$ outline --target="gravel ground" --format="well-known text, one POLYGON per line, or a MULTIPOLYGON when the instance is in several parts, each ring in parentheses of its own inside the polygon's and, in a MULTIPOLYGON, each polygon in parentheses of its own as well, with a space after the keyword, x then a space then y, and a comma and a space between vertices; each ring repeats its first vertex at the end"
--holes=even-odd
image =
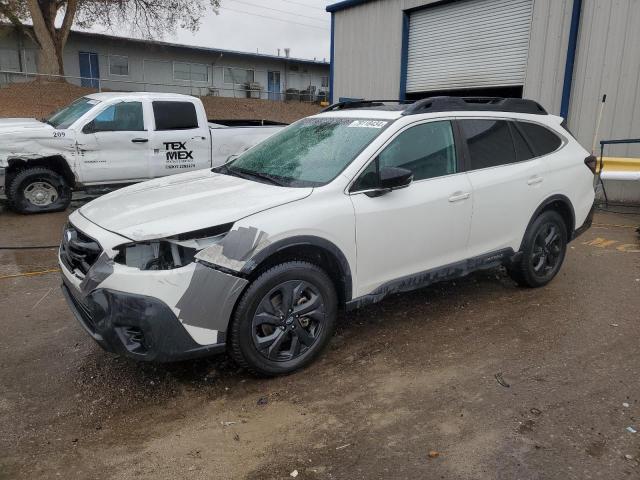
MULTIPOLYGON (((42 118, 82 96, 97 92, 95 90, 61 82, 31 82, 27 83, 15 83, 0 89, 0 117, 29 117, 42 118)), ((249 99, 240 99, 217 97, 201 97, 209 119, 259 119, 290 123, 304 117, 317 113, 322 108, 317 105, 298 102, 277 102, 265 100, 249 99)))
MULTIPOLYGON (((572 244, 560 275, 544 289, 519 289, 499 270, 480 273, 408 294, 394 296, 374 306, 340 316, 338 331, 321 359, 302 372, 272 380, 256 379, 239 370, 224 356, 169 365, 138 363, 103 352, 74 321, 60 293, 58 273, 4 278, 8 276, 55 268, 55 250, 0 251, 0 478, 193 479, 288 479, 295 470, 301 479, 609 479, 640 478, 640 434, 627 429, 640 430, 640 321, 640 240, 632 227, 640 223, 640 216, 598 213, 594 227, 572 244)), ((0 245, 56 244, 67 213, 23 217, 0 211, 0 245)))

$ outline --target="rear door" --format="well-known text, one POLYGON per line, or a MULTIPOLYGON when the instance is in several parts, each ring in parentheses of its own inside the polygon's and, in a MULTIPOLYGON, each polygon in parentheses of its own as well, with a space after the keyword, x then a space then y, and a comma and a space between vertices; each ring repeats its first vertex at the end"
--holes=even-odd
POLYGON ((466 150, 466 163, 468 174, 473 190, 473 214, 469 242, 469 256, 473 257, 507 248, 518 250, 525 230, 530 220, 532 213, 544 199, 544 180, 543 167, 539 158, 535 158, 527 142, 509 120, 492 118, 467 118, 457 120, 466 150))
POLYGON ((211 150, 209 128, 205 117, 204 110, 191 101, 156 101, 152 102, 154 125, 150 138, 151 148, 151 177, 158 177, 207 168, 211 166, 211 150))
POLYGON ((466 174, 462 172, 455 143, 452 122, 448 120, 438 120, 410 126, 403 130, 387 144, 377 157, 362 173, 350 190, 356 218, 358 291, 360 295, 370 293, 380 286, 399 279, 465 259, 471 216, 471 186, 466 174), (414 174, 414 181, 407 187, 377 196, 366 193, 375 183, 378 169, 386 166, 410 169, 414 174))

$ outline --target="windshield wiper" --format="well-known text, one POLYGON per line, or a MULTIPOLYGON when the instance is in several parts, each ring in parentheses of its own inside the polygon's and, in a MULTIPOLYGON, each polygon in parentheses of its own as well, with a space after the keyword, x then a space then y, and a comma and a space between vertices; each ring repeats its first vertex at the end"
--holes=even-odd
POLYGON ((226 174, 249 180, 258 179, 274 185, 281 186, 286 186, 286 184, 270 175, 258 172, 255 172, 237 169, 233 169, 226 165, 223 165, 218 167, 214 167, 211 171, 218 173, 226 174))

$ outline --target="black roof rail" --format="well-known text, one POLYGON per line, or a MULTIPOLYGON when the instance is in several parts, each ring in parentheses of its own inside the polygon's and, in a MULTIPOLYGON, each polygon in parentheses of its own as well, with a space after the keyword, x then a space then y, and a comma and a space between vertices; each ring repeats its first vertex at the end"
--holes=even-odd
POLYGON ((405 104, 414 102, 414 100, 401 100, 397 99, 389 100, 373 100, 356 99, 352 100, 347 100, 334 103, 322 110, 321 113, 335 111, 351 109, 378 107, 382 106, 386 103, 392 103, 405 104))
POLYGON ((547 115, 547 111, 538 103, 532 100, 517 98, 487 97, 463 97, 439 96, 437 97, 431 97, 419 100, 408 106, 402 113, 402 115, 407 115, 436 112, 457 111, 490 111, 547 115))

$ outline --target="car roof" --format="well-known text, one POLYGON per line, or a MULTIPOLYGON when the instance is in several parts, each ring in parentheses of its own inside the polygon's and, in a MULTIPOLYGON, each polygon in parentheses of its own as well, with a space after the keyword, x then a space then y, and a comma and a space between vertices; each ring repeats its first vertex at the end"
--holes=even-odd
POLYGON ((394 121, 400 119, 405 119, 409 122, 414 122, 419 120, 456 117, 459 118, 468 117, 472 118, 483 117, 506 118, 511 119, 522 120, 549 125, 556 126, 560 125, 563 121, 562 117, 549 114, 544 115, 512 112, 486 111, 481 110, 469 111, 445 111, 404 115, 401 110, 393 110, 370 108, 364 108, 335 111, 323 112, 310 118, 357 118, 387 120, 394 121))
POLYGON ((173 93, 147 92, 102 92, 87 95, 84 97, 96 100, 105 101, 121 98, 132 98, 130 97, 141 98, 166 99, 170 99, 193 100, 194 97, 188 95, 173 93))

